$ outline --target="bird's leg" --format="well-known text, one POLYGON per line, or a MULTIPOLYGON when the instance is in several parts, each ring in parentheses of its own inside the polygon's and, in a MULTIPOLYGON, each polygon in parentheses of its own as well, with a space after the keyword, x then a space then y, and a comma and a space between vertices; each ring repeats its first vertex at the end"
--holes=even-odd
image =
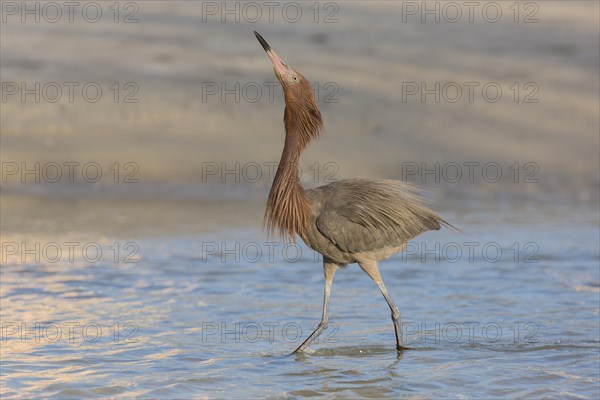
POLYGON ((390 308, 391 312, 391 317, 394 325, 396 340, 396 345, 397 351, 401 353, 409 348, 402 346, 402 333, 401 326, 400 313, 399 309, 392 300, 383 283, 383 281, 378 281, 380 282, 376 282, 380 290, 387 302, 390 308))
POLYGON ((316 329, 294 352, 295 353, 303 351, 309 346, 311 342, 321 334, 323 330, 327 329, 328 319, 328 310, 330 295, 331 287, 335 273, 338 267, 338 264, 332 263, 324 262, 323 266, 324 266, 325 283, 324 292, 324 298, 322 316, 321 320, 318 325, 316 329))
POLYGON ((384 284, 380 275, 376 261, 360 262, 359 264, 362 269, 375 281, 389 306, 394 327, 396 340, 396 348, 399 353, 401 353, 409 348, 402 346, 402 334, 399 308, 395 305, 384 284))

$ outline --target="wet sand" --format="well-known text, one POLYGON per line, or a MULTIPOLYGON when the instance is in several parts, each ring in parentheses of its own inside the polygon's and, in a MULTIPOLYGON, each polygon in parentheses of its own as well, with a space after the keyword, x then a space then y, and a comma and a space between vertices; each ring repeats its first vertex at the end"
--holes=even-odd
MULTIPOLYGON (((505 193, 567 194, 572 201, 597 201, 599 157, 598 5, 594 2, 542 2, 536 16, 539 23, 514 23, 508 16, 495 24, 478 19, 473 23, 421 23, 415 16, 401 22, 401 9, 388 1, 369 6, 358 2, 340 2, 336 24, 316 24, 306 18, 295 24, 225 23, 209 18, 203 23, 199 4, 150 2, 141 4, 137 24, 117 24, 105 19, 97 23, 24 24, 9 22, 2 27, 2 79, 6 82, 63 82, 96 83, 105 90, 99 102, 89 104, 76 89, 73 104, 66 100, 66 92, 57 103, 21 101, 19 95, 10 96, 1 109, 2 131, 0 156, 4 162, 31 163, 98 162, 108 180, 110 164, 133 162, 138 166, 137 177, 160 197, 162 184, 198 185, 207 181, 237 184, 232 178, 205 174, 208 164, 233 168, 255 162, 261 166, 278 161, 283 139, 283 101, 278 87, 271 102, 264 82, 275 82, 271 66, 251 32, 258 29, 289 63, 318 85, 326 134, 303 155, 302 165, 306 170, 317 163, 321 174, 315 183, 323 183, 329 162, 335 164, 335 179, 358 176, 402 178, 457 194, 481 190, 494 196, 505 193), (463 177, 457 184, 421 174, 428 168, 456 163, 466 175, 468 162, 478 162, 476 189, 463 177), (407 95, 407 84, 458 84, 463 92, 461 99, 452 104, 450 88, 437 104, 434 96, 407 95), (207 83, 234 88, 236 84, 261 86, 263 93, 254 103, 240 90, 237 95, 208 94, 207 83), (496 161, 507 179, 513 176, 515 162, 521 174, 504 185, 482 182, 482 165, 496 161), (503 96, 497 103, 488 102, 479 89, 489 83, 500 86, 503 96), (466 82, 479 83, 472 103, 468 101, 466 82), (138 103, 123 102, 133 89, 124 88, 131 81, 139 91, 132 96, 138 103), (121 86, 117 104, 110 86, 116 82, 121 86), (535 184, 521 184, 528 172, 534 172, 535 184), (416 163, 420 170, 415 174, 406 174, 416 163)), ((17 175, 7 177, 4 193, 26 193, 32 178, 21 179, 17 175)), ((63 192, 61 185, 45 185, 43 193, 63 192)), ((121 190, 110 184, 102 190, 121 190)))

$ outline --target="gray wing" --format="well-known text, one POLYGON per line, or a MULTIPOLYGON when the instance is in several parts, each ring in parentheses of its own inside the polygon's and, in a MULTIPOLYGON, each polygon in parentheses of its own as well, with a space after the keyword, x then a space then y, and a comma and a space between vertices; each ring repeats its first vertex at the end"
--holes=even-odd
POLYGON ((316 218, 317 229, 333 243, 343 251, 352 253, 377 250, 390 246, 400 246, 426 230, 440 230, 440 223, 446 223, 441 217, 423 205, 419 197, 414 194, 414 186, 399 181, 367 179, 353 179, 340 181, 308 191, 312 201, 320 205, 316 218))

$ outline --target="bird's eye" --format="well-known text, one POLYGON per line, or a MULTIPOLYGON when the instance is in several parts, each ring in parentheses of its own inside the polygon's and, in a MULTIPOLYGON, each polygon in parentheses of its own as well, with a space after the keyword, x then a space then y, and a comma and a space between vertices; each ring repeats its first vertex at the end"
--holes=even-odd
POLYGON ((298 77, 297 76, 293 76, 292 79, 295 83, 296 82, 298 81, 298 77))

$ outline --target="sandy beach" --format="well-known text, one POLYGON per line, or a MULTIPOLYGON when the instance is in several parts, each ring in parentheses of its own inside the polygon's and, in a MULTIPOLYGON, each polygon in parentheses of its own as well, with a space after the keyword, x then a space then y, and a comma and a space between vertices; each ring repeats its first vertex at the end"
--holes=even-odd
MULTIPOLYGON (((301 160, 304 184, 312 187, 334 179, 363 176, 410 180, 428 189, 436 202, 444 198, 473 199, 555 199, 590 205, 597 204, 599 157, 598 5, 593 2, 542 2, 531 23, 515 23, 507 7, 501 20, 494 24, 473 13, 473 22, 436 22, 434 14, 423 24, 420 12, 414 15, 388 1, 369 5, 358 2, 341 2, 334 11, 335 23, 317 23, 307 16, 296 23, 249 23, 244 13, 238 23, 221 22, 224 16, 209 14, 200 2, 141 3, 134 23, 116 23, 107 17, 92 25, 81 18, 50 23, 21 23, 18 14, 2 25, 2 75, 3 87, 1 148, 4 204, 12 204, 6 196, 40 196, 50 202, 66 197, 165 199, 191 195, 192 199, 212 199, 244 193, 259 202, 264 199, 283 143, 283 100, 271 68, 255 41, 252 30, 259 30, 288 62, 313 81, 325 120, 325 135, 311 146, 301 160), (55 183, 56 163, 62 177, 55 183), (96 86, 103 94, 94 96, 96 86), (103 176, 96 181, 97 169, 103 176)), ((17 225, 22 216, 3 206, 3 230, 17 225)))

